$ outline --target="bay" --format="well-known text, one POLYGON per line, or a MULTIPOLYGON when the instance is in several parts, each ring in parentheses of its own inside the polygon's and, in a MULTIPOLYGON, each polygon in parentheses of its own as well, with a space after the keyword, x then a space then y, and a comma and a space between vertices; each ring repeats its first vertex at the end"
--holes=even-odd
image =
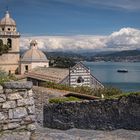
POLYGON ((127 62, 84 62, 85 65, 90 68, 91 71, 94 76, 106 86, 109 86, 119 88, 124 91, 127 92, 135 92, 140 91, 140 63, 138 62, 133 63, 127 62), (119 69, 127 69, 128 71, 128 73, 120 73, 116 71, 119 69))

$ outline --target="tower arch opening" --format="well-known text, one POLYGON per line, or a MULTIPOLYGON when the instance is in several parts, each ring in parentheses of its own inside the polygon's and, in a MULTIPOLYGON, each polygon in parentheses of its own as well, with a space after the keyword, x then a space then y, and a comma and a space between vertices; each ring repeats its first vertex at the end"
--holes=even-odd
POLYGON ((10 50, 12 47, 12 39, 8 38, 7 40, 7 44, 10 50))

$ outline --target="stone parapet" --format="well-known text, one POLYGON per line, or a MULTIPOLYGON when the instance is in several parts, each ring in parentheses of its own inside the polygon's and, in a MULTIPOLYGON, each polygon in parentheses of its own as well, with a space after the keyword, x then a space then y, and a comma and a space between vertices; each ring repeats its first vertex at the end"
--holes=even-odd
POLYGON ((28 89, 28 90, 32 88, 33 85, 32 82, 6 82, 5 84, 4 82, 3 88, 6 89, 28 89))
POLYGON ((56 104, 46 104, 44 107, 43 116, 44 114, 44 125, 45 127, 49 127, 55 129, 68 129, 72 128, 87 129, 106 130, 123 129, 140 130, 140 95, 138 94, 134 94, 132 95, 121 97, 118 99, 101 99, 89 101, 73 102, 68 102, 56 104))

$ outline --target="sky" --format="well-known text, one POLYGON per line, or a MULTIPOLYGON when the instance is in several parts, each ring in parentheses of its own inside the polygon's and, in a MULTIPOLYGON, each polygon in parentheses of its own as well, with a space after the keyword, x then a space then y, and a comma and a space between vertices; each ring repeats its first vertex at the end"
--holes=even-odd
POLYGON ((2 18, 8 6, 8 8, 12 16, 16 21, 18 29, 22 36, 21 47, 29 46, 29 41, 34 38, 38 40, 40 47, 48 49, 49 51, 54 50, 67 50, 67 48, 79 51, 80 50, 94 50, 101 51, 99 50, 124 49, 136 49, 140 47, 139 43, 140 37, 139 31, 140 27, 140 17, 139 19, 140 11, 140 0, 0 0, 0 17, 2 18))

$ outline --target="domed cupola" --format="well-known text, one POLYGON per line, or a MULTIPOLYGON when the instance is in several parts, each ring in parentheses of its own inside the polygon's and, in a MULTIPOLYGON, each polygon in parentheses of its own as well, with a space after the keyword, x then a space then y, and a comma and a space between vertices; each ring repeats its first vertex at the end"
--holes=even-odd
POLYGON ((47 57, 46 56, 42 51, 38 49, 36 40, 32 40, 30 44, 30 49, 27 51, 25 53, 22 57, 22 61, 35 61, 39 62, 40 60, 40 62, 44 61, 48 61, 47 57))
POLYGON ((23 74, 26 72, 28 72, 37 67, 49 67, 49 61, 46 56, 42 51, 38 49, 37 45, 37 41, 36 40, 32 40, 30 43, 30 49, 25 52, 21 59, 20 64, 20 73, 23 74))
POLYGON ((16 22, 11 18, 9 12, 7 10, 4 18, 2 18, 1 22, 0 20, 0 25, 3 26, 8 26, 6 25, 10 26, 8 25, 12 26, 16 26, 16 22))

